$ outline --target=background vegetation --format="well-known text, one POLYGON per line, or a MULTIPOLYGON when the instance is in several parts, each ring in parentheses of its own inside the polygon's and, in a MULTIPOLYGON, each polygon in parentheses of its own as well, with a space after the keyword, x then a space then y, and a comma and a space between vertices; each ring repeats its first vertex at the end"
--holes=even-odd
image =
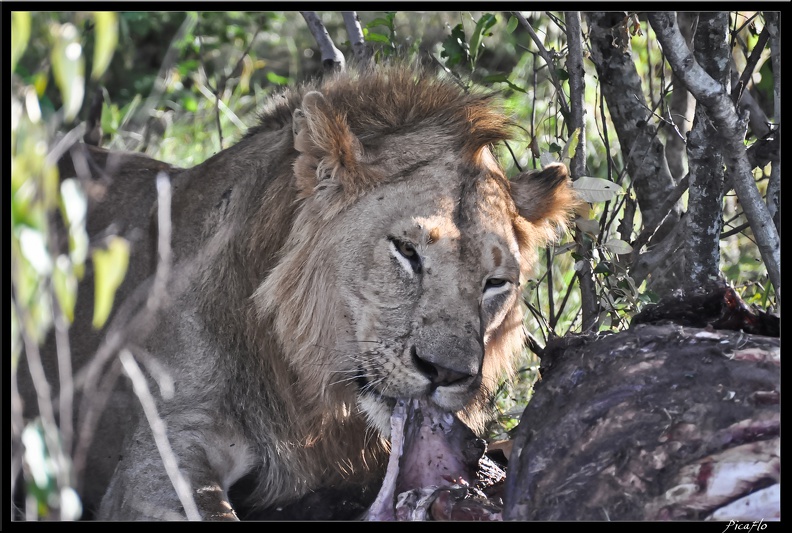
MULTIPOLYGON (((97 283, 96 324, 103 324, 126 266, 125 245, 121 239, 90 243, 85 232, 86 196, 76 179, 58 180, 56 161, 74 141, 95 133, 103 147, 143 152, 180 167, 194 166, 239 139, 256 121, 256 110, 283 86, 323 73, 322 59, 315 41, 299 12, 173 12, 161 13, 15 12, 11 15, 11 206, 12 294, 11 369, 26 363, 36 373, 37 346, 49 332, 64 334, 72 320, 77 282, 89 261, 106 273, 97 283)), ((630 86, 626 80, 600 79, 607 62, 600 41, 605 21, 583 14, 580 52, 567 37, 571 20, 566 13, 404 12, 360 12, 362 31, 378 63, 394 56, 420 56, 459 77, 460 83, 482 85, 498 93, 520 129, 516 140, 497 148, 508 175, 560 158, 568 163, 590 207, 580 212, 574 231, 542 254, 535 275, 525 288, 526 324, 537 352, 551 336, 587 331, 610 332, 626 328, 636 311, 686 284, 683 246, 689 235, 685 226, 672 226, 688 211, 686 134, 693 126, 696 103, 674 76, 645 13, 610 13, 607 38, 636 73, 638 85, 630 86), (647 220, 648 209, 635 189, 642 166, 634 160, 643 145, 626 146, 624 117, 640 115, 642 132, 651 131, 645 146, 663 146, 669 188, 682 192, 665 221, 647 220), (623 84, 624 101, 604 94, 623 84), (579 96, 584 112, 575 118, 575 99, 579 96), (627 94, 627 87, 639 87, 639 93, 627 94)), ((13 442, 12 476, 22 469, 28 494, 28 517, 79 518, 79 503, 69 465, 72 435, 56 419, 48 387, 38 391, 42 417, 23 421, 19 404, 12 403, 13 442)), ((776 80, 781 76, 770 52, 778 49, 776 15, 751 12, 723 13, 729 30, 725 44, 733 73, 725 85, 745 92, 738 107, 752 113, 744 131, 744 145, 760 147, 777 133, 778 107, 776 80)), ((739 291, 747 303, 778 313, 780 292, 769 282, 768 270, 727 173, 722 195, 716 273, 739 291)), ((503 416, 492 429, 492 438, 504 438, 517 423, 537 375, 538 361, 533 351, 526 350, 519 381, 503 387, 498 403, 503 416)), ((753 159, 753 182, 766 201, 778 231, 777 184, 780 162, 777 150, 753 159)), ((351 60, 351 44, 340 13, 321 13, 321 18, 336 46, 351 60)), ((699 21, 692 15, 678 20, 689 30, 699 21)), ((714 52, 693 43, 693 32, 688 32, 690 45, 706 55, 714 52)), ((671 191, 657 187, 662 200, 671 191)))

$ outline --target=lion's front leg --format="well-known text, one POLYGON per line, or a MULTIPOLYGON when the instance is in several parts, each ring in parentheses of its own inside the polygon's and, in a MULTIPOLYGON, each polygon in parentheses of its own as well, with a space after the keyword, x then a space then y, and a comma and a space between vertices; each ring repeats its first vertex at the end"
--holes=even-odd
POLYGON ((181 498, 168 474, 149 428, 140 426, 132 438, 128 440, 107 491, 102 501, 98 516, 99 520, 185 520, 193 518, 216 521, 238 521, 237 516, 230 503, 222 481, 224 476, 213 466, 203 443, 195 439, 196 431, 168 432, 181 476, 174 481, 181 487, 181 498))

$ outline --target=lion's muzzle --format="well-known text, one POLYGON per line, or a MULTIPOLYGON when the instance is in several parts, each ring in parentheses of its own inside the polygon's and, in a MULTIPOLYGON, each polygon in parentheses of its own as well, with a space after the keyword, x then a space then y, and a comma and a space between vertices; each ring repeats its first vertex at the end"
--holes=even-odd
POLYGON ((475 377, 478 373, 478 368, 474 368, 470 361, 461 361, 450 360, 439 362, 435 360, 431 353, 421 355, 415 346, 412 346, 411 353, 413 363, 420 373, 429 379, 432 390, 438 387, 442 387, 454 385, 461 385, 475 377))

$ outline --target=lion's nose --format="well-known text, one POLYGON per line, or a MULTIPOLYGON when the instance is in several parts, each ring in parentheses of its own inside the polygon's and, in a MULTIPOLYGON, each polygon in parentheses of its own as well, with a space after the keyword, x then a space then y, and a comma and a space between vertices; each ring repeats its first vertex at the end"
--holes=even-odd
POLYGON ((434 387, 447 386, 451 385, 469 378, 475 375, 466 369, 454 369, 421 357, 418 353, 414 345, 411 350, 414 363, 417 369, 429 379, 434 387))

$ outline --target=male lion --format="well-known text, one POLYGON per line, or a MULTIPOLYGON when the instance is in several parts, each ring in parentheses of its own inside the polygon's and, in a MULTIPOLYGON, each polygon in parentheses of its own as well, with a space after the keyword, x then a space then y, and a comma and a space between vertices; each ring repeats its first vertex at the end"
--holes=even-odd
MULTIPOLYGON (((150 335, 131 351, 153 357, 171 376, 176 387, 169 398, 151 387, 172 448, 202 519, 237 520, 227 492, 241 477, 253 478, 248 501, 262 507, 288 504, 310 492, 381 475, 387 454, 390 416, 397 398, 427 398, 444 411, 453 412, 479 433, 491 416, 493 394, 524 343, 520 289, 537 247, 554 238, 567 221, 575 199, 565 167, 560 164, 506 178, 492 152, 492 145, 508 138, 511 125, 488 94, 464 90, 455 82, 411 66, 380 66, 366 71, 341 73, 273 97, 257 125, 240 142, 186 171, 151 161, 150 168, 167 168, 172 178, 172 247, 174 266, 168 304, 150 335)), ((157 519, 189 517, 165 468, 146 417, 137 414, 131 423, 121 416, 138 404, 123 382, 104 418, 86 471, 86 504, 107 485, 98 513, 100 519, 157 519), (113 442, 126 431, 122 450, 113 442)), ((156 224, 128 215, 153 206, 153 169, 135 190, 100 209, 141 228, 143 241, 156 246, 156 224)), ((152 251, 133 263, 125 287, 143 280, 153 271, 152 251)), ((112 187, 133 187, 117 178, 112 187)), ((75 326, 73 337, 89 334, 75 326)))

